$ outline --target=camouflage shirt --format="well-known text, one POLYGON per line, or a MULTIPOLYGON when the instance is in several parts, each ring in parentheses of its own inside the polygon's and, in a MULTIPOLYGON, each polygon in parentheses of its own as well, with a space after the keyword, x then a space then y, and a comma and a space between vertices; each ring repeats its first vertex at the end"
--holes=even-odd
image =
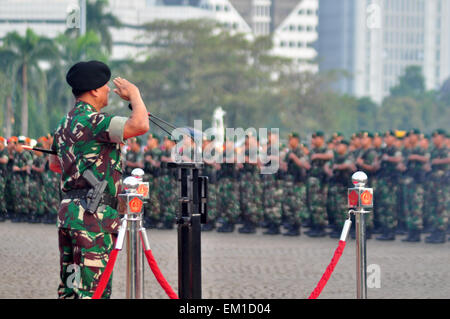
MULTIPOLYGON (((348 169, 334 169, 333 172, 333 181, 341 185, 347 185, 351 184, 351 177, 353 172, 352 170, 347 168, 348 169)), ((343 164, 351 164, 355 161, 354 160, 352 153, 348 153, 343 155, 338 155, 340 154, 336 153, 335 157, 331 160, 329 164, 331 168, 332 168, 334 164, 340 165, 343 164)))
MULTIPOLYGON (((91 187, 81 175, 90 168, 97 179, 107 181, 106 193, 116 197, 119 191, 122 173, 121 152, 119 143, 123 143, 123 130, 127 118, 110 115, 106 113, 97 112, 94 107, 81 101, 76 103, 74 108, 61 120, 54 134, 54 139, 51 150, 56 151, 62 169, 61 188, 63 192, 78 189, 87 189, 91 187)), ((119 225, 119 216, 117 210, 105 205, 101 205, 94 214, 87 213, 81 205, 79 199, 66 199, 61 202, 58 214, 58 227, 70 229, 83 230, 94 232, 117 232, 119 225)))
MULTIPOLYGON (((5 159, 9 160, 8 153, 7 149, 5 148, 2 150, 0 150, 0 159, 5 159)), ((0 174, 1 172, 3 176, 3 172, 5 172, 7 168, 7 164, 4 164, 0 163, 0 174)))
MULTIPOLYGON (((325 175, 324 168, 325 164, 329 161, 328 160, 318 159, 313 159, 315 160, 310 160, 311 167, 309 171, 309 176, 318 177, 316 178, 323 179, 325 175)), ((332 152, 325 147, 315 147, 311 149, 311 150, 309 155, 310 159, 313 154, 325 154, 330 153, 332 152)))
POLYGON ((292 153, 296 155, 300 160, 306 160, 306 157, 302 149, 299 146, 294 149, 289 148, 289 149, 285 156, 284 160, 287 164, 287 174, 290 175, 294 176, 295 181, 304 181, 306 175, 305 170, 297 165, 294 160, 289 158, 290 154, 292 153))
MULTIPOLYGON (((443 159, 450 158, 450 149, 449 149, 444 146, 444 147, 439 148, 435 147, 432 149, 430 158, 430 162, 435 159, 443 159)), ((432 170, 435 171, 449 171, 450 165, 448 164, 435 164, 433 165, 432 166, 432 170)))
POLYGON ((408 155, 405 159, 407 163, 407 174, 412 177, 418 180, 419 180, 423 179, 424 173, 425 175, 424 167, 426 163, 420 161, 407 159, 409 156, 413 155, 417 155, 424 156, 429 158, 431 156, 430 155, 427 150, 426 150, 419 146, 417 146, 410 150, 410 151, 408 155))

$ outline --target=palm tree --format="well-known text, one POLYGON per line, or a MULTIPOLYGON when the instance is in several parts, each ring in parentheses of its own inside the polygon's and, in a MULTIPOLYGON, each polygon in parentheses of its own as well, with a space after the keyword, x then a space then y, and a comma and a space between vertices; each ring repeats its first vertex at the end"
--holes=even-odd
MULTIPOLYGON (((4 54, 8 54, 15 67, 14 73, 15 73, 21 78, 22 95, 21 118, 21 134, 26 136, 28 133, 28 91, 29 87, 28 78, 31 72, 42 74, 38 62, 48 60, 55 56, 55 52, 53 44, 51 40, 47 38, 39 36, 30 29, 27 29, 25 35, 23 37, 17 32, 11 32, 6 35, 3 40, 4 46, 3 50, 4 54)), ((45 81, 41 81, 41 83, 45 83, 45 81)))
POLYGON ((119 19, 111 13, 105 13, 105 9, 108 5, 108 0, 98 0, 96 1, 87 1, 86 6, 86 27, 87 31, 91 30, 99 34, 103 45, 107 48, 108 52, 111 52, 112 46, 112 38, 109 27, 114 27, 118 28, 122 25, 119 19))

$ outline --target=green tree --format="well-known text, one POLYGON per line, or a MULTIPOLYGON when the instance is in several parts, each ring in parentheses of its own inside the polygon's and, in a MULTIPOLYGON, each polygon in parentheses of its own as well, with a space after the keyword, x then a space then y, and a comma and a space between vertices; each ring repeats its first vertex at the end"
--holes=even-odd
POLYGON ((400 76, 398 85, 395 86, 390 89, 391 96, 402 96, 415 95, 417 96, 425 92, 425 80, 420 66, 413 66, 415 65, 406 67, 404 74, 400 76))
POLYGON ((44 86, 46 82, 41 80, 46 78, 44 77, 38 62, 49 60, 56 55, 53 44, 51 40, 47 38, 39 36, 30 29, 27 29, 25 35, 23 37, 17 32, 8 33, 3 40, 4 46, 3 51, 11 56, 12 64, 16 66, 15 72, 17 72, 20 79, 22 92, 21 93, 21 125, 20 134, 24 135, 28 135, 28 113, 29 81, 29 75, 33 76, 37 79, 42 79, 34 84, 39 84, 38 95, 45 91, 44 86))

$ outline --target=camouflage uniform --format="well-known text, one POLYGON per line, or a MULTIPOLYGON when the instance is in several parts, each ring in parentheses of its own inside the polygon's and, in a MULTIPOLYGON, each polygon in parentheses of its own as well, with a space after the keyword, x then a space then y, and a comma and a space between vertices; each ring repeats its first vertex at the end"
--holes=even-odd
MULTIPOLYGON (((3 221, 6 216, 7 211, 6 200, 6 195, 5 193, 7 180, 6 177, 7 168, 7 164, 1 164, 0 162, 0 221, 3 221)), ((2 149, 4 150, 0 150, 0 159, 8 159, 8 153, 6 148, 2 149)))
MULTIPOLYGON (((425 164, 419 161, 413 161, 406 158, 407 162, 407 170, 405 182, 405 196, 404 200, 406 221, 408 230, 422 230, 423 226, 423 216, 424 194, 425 191, 423 185, 425 172, 424 167, 425 164)), ((413 155, 429 156, 424 149, 418 146, 411 150, 408 156, 413 155)))
MULTIPOLYGON (((261 221, 262 217, 262 207, 260 206, 261 200, 262 187, 259 176, 258 171, 256 164, 244 163, 242 169, 238 172, 240 173, 239 180, 239 192, 240 210, 242 219, 245 223, 249 222, 254 225, 256 225, 261 221)), ((245 155, 249 156, 248 150, 246 150, 245 155)))
MULTIPOLYGON (((370 148, 364 149, 363 148, 359 154, 359 159, 360 157, 363 161, 365 165, 374 165, 376 161, 378 156, 377 153, 374 148, 368 147, 370 148)), ((372 188, 376 187, 375 174, 374 172, 364 172, 366 173, 368 177, 368 181, 366 185, 366 187, 372 187, 372 188)), ((368 213, 370 214, 366 214, 366 224, 368 231, 372 231, 374 224, 374 218, 373 213, 368 213)), ((365 171, 363 168, 358 167, 360 170, 365 171)), ((376 204, 374 200, 374 205, 378 204, 377 203, 376 204)))
MULTIPOLYGON (((428 190, 430 194, 430 202, 427 204, 431 206, 430 224, 433 230, 447 231, 448 220, 450 212, 450 165, 445 164, 435 165, 433 165, 430 177, 430 186, 428 190)), ((450 158, 450 150, 444 146, 441 148, 434 147, 431 153, 430 161, 437 159, 441 159, 450 158)))
POLYGON ((159 185, 160 168, 152 166, 150 162, 145 160, 146 156, 151 156, 153 161, 160 162, 162 152, 159 148, 155 148, 147 150, 144 154, 144 182, 149 182, 149 199, 145 203, 144 208, 145 216, 145 220, 151 225, 156 224, 160 219, 159 185))
MULTIPOLYGON (((161 162, 161 175, 158 180, 159 180, 160 211, 161 217, 161 221, 167 225, 174 222, 176 218, 178 199, 177 170, 178 169, 170 169, 167 167, 167 163, 161 162)), ((171 150, 164 150, 161 156, 170 157, 171 155, 171 150)))
MULTIPOLYGON (((119 192, 122 174, 122 167, 120 145, 123 141, 123 129, 127 118, 114 116, 97 112, 94 107, 81 101, 76 103, 74 108, 61 120, 55 132, 52 150, 57 152, 62 169, 61 183, 62 191, 66 193, 75 190, 86 190, 90 188, 86 180, 80 177, 88 168, 101 181, 108 181, 104 196, 116 197, 119 192)), ((97 286, 103 270, 106 265, 120 225, 119 214, 111 202, 107 204, 102 203, 94 214, 86 212, 80 198, 71 198, 66 194, 60 205, 58 213, 59 244, 60 254, 60 284, 58 290, 58 298, 91 298, 97 286), (74 271, 80 275, 80 281, 69 282, 74 271)), ((109 298, 111 293, 111 278, 102 297, 109 298)))
POLYGON ((12 166, 13 168, 14 156, 15 152, 9 153, 9 150, 8 153, 8 158, 9 158, 8 162, 6 166, 6 172, 4 176, 5 178, 5 203, 8 214, 11 219, 15 213, 12 193, 13 189, 13 185, 12 181, 13 171, 12 166))
MULTIPOLYGON (((26 221, 29 217, 29 212, 31 204, 29 193, 29 183, 30 177, 28 171, 22 171, 20 172, 13 172, 11 181, 12 185, 12 194, 13 208, 17 217, 18 217, 20 221, 26 221)), ((31 169, 32 157, 31 153, 26 151, 16 152, 14 158, 13 165, 22 168, 28 165, 31 169)))
MULTIPOLYGON (((207 202, 208 212, 207 223, 212 227, 208 227, 211 229, 214 227, 217 220, 219 211, 218 210, 218 201, 219 197, 218 190, 217 173, 215 168, 211 165, 205 163, 202 172, 202 176, 208 176, 208 197, 207 202)), ((204 228, 209 228, 202 226, 204 228)))
POLYGON ((391 157, 402 157, 400 150, 393 146, 383 148, 381 154, 381 165, 378 174, 378 179, 377 190, 378 196, 374 201, 376 200, 377 211, 379 214, 379 218, 380 226, 387 232, 394 231, 397 225, 397 212, 398 206, 397 202, 399 189, 399 172, 397 168, 398 163, 390 162, 382 159, 384 155, 391 157))
MULTIPOLYGON (((334 169, 333 171, 332 184, 330 184, 329 196, 328 200, 330 204, 331 212, 330 212, 332 220, 334 221, 335 230, 339 233, 342 228, 346 219, 348 218, 347 214, 348 210, 347 195, 347 191, 351 182, 352 170, 348 169, 334 169)), ((340 165, 343 164, 350 164, 354 162, 354 159, 351 153, 349 153, 342 155, 336 154, 329 164, 332 169, 334 164, 340 165)))
MULTIPOLYGON (((141 159, 141 157, 139 153, 132 150, 128 150, 126 153, 125 157, 125 161, 134 163, 138 163, 141 159)), ((137 167, 133 167, 125 165, 125 169, 124 174, 125 177, 131 176, 132 171, 137 167)))
MULTIPOLYGON (((307 186, 309 210, 311 217, 311 223, 313 227, 323 227, 327 225, 326 202, 327 204, 327 185, 325 182, 326 177, 323 168, 327 161, 319 159, 310 160, 311 166, 307 180, 307 186)), ((324 154, 329 152, 326 147, 321 147, 319 148, 315 147, 311 149, 309 156, 311 157, 314 154, 324 154)))
POLYGON ((60 193, 60 175, 50 170, 49 166, 49 162, 47 159, 46 166, 46 170, 43 176, 43 180, 45 192, 44 196, 45 204, 46 214, 44 222, 47 223, 52 224, 56 223, 57 219, 59 205, 61 200, 60 193))
MULTIPOLYGON (((43 179, 44 171, 43 173, 32 170, 29 187, 31 203, 30 209, 32 214, 32 221, 37 222, 41 221, 46 209, 46 204, 44 198, 45 194, 43 190, 44 183, 43 179)), ((33 165, 37 167, 44 167, 45 163, 45 157, 36 155, 33 161, 33 165)))
POLYGON ((299 145, 297 148, 288 150, 283 161, 287 163, 287 171, 282 182, 283 186, 283 190, 282 194, 283 198, 283 210, 286 222, 290 225, 299 225, 309 217, 307 202, 306 174, 305 170, 299 167, 289 156, 292 153, 302 160, 306 160, 306 156, 299 145))
POLYGON ((234 163, 222 163, 218 181, 218 192, 220 195, 217 201, 218 203, 218 208, 220 212, 220 216, 225 223, 235 224, 237 218, 240 210, 239 203, 238 184, 236 178, 237 173, 234 163))

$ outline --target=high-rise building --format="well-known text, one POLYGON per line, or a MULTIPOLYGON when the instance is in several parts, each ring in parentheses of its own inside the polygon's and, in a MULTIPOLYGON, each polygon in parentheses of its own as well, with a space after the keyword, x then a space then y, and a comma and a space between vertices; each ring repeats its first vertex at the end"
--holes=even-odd
MULTIPOLYGON (((273 54, 293 59, 302 70, 317 71, 317 64, 314 60, 317 54, 314 44, 317 40, 318 0, 130 0, 126 1, 118 0, 109 0, 109 5, 107 9, 122 21, 123 27, 111 29, 113 44, 112 53, 113 59, 121 59, 127 57, 135 57, 148 46, 144 36, 144 24, 160 19, 174 20, 197 19, 211 19, 219 22, 233 32, 246 34, 251 38, 258 36, 272 35, 274 44, 273 54)), ((18 31, 23 34, 28 27, 32 28, 37 34, 53 37, 69 28, 79 28, 81 23, 80 10, 73 10, 79 5, 80 0, 0 0, 0 40, 7 32, 18 31)))
POLYGON ((335 70, 344 70, 349 75, 337 82, 337 90, 360 97, 367 96, 379 103, 389 94, 390 88, 395 85, 407 66, 416 65, 421 66, 427 89, 437 89, 450 76, 449 58, 450 22, 450 1, 441 0, 320 0, 319 19, 318 61, 320 71, 335 70))

